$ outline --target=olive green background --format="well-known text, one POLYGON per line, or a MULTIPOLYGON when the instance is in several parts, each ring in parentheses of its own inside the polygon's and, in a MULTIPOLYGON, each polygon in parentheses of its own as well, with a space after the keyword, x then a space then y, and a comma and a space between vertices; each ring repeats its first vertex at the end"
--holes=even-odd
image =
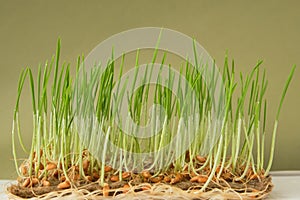
MULTIPOLYGON (((222 66, 227 49, 230 58, 234 57, 237 70, 247 73, 254 66, 258 59, 263 59, 269 82, 267 94, 268 102, 268 134, 271 134, 277 108, 285 81, 293 64, 298 65, 284 104, 280 118, 273 170, 300 170, 300 161, 299 157, 300 149, 300 105, 300 1, 223 1, 165 1, 157 0, 147 1, 143 0, 103 1, 89 1, 85 3, 77 1, 0 1, 0 121, 1 125, 0 154, 0 179, 14 179, 16 175, 12 159, 11 146, 11 128, 14 106, 16 98, 18 77, 21 69, 30 65, 35 73, 39 63, 51 58, 55 51, 57 38, 60 36, 62 40, 62 59, 74 64, 78 55, 86 54, 107 37, 125 30, 138 27, 151 26, 171 28, 195 38, 216 60, 218 65, 222 66)), ((31 130, 32 126, 30 96, 27 88, 22 98, 22 114, 21 119, 25 142, 28 148, 31 140, 31 130)), ((25 155, 18 151, 18 156, 23 159, 25 155)))

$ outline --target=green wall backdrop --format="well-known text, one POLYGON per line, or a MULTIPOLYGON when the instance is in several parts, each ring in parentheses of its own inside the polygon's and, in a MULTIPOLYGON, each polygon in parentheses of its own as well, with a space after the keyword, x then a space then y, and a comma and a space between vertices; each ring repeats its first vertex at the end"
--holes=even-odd
MULTIPOLYGON (((211 56, 215 58, 218 65, 222 66, 227 49, 230 58, 234 57, 237 70, 247 73, 259 59, 263 59, 269 81, 267 96, 269 101, 268 110, 268 134, 271 134, 277 107, 285 81, 293 64, 298 65, 281 112, 273 170, 300 170, 300 130, 299 126, 300 114, 300 29, 300 1, 260 1, 256 0, 247 2, 237 1, 186 1, 182 0, 168 1, 157 0, 89 1, 77 1, 0 1, 0 125, 1 136, 0 143, 0 179, 14 179, 16 175, 12 159, 11 146, 11 127, 16 96, 18 77, 22 67, 31 66, 36 73, 38 64, 50 58, 55 53, 56 40, 60 36, 62 40, 62 59, 74 64, 78 55, 82 54, 88 54, 97 44, 113 34, 132 28, 148 26, 164 27, 174 29, 193 37, 204 46, 211 56)), ((22 97, 23 113, 21 117, 25 143, 29 147, 31 136, 31 114, 30 93, 25 94, 27 89, 22 97)), ((25 154, 18 151, 20 159, 25 158, 25 154)))

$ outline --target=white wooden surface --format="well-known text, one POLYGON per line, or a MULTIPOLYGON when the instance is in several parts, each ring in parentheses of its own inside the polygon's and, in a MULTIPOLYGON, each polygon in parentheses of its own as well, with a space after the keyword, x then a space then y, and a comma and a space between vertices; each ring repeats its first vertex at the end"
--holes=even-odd
MULTIPOLYGON (((272 172, 274 188, 271 194, 268 199, 269 200, 300 200, 300 171, 283 171, 279 172, 272 172)), ((6 194, 5 193, 5 189, 8 184, 12 182, 11 180, 0 180, 0 199, 3 200, 8 199, 6 194)))

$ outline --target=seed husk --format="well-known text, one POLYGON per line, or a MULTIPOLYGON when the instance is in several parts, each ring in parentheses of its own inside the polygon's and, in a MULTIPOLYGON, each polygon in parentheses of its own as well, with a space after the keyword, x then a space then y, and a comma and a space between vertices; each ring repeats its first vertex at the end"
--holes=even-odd
POLYGON ((110 166, 105 166, 104 171, 106 172, 110 172, 112 169, 112 167, 110 166))
POLYGON ((115 175, 111 176, 110 180, 114 182, 120 181, 119 180, 119 176, 115 175))
POLYGON ((172 179, 168 176, 165 176, 164 179, 165 182, 170 182, 171 180, 172 179))
POLYGON ((172 178, 170 183, 173 184, 180 182, 182 179, 182 175, 180 174, 176 174, 175 178, 172 178))
POLYGON ((198 180, 199 176, 195 176, 191 178, 190 181, 193 182, 198 182, 198 180))
POLYGON ((45 180, 43 180, 42 183, 43 186, 47 186, 46 187, 51 185, 49 181, 45 180))
POLYGON ((204 163, 206 160, 206 158, 199 155, 197 155, 196 158, 200 163, 204 163))
POLYGON ((57 188, 60 189, 67 189, 71 187, 69 186, 71 186, 69 181, 65 180, 67 181, 61 182, 63 183, 58 184, 57 188))
POLYGON ((145 185, 140 188, 143 190, 143 191, 151 189, 151 186, 149 185, 145 185))
POLYGON ((162 179, 162 177, 158 176, 156 177, 151 177, 150 180, 151 182, 156 183, 160 182, 162 179))
POLYGON ((52 162, 49 163, 46 165, 46 169, 47 171, 52 170, 57 168, 57 165, 54 163, 50 163, 52 162))
POLYGON ((127 193, 129 190, 130 186, 127 184, 126 183, 123 187, 123 193, 127 193))
POLYGON ((39 182, 38 178, 34 177, 34 179, 33 177, 31 181, 32 185, 38 184, 37 183, 39 182))
POLYGON ((198 183, 205 183, 208 179, 208 177, 204 175, 200 175, 198 178, 198 183))
POLYGON ((125 179, 129 177, 130 177, 131 173, 129 172, 123 172, 122 174, 122 178, 125 179))
POLYGON ((27 187, 30 183, 30 178, 27 178, 22 184, 23 187, 27 187))
POLYGON ((143 171, 142 174, 143 177, 146 178, 150 178, 151 176, 150 172, 148 171, 143 171))

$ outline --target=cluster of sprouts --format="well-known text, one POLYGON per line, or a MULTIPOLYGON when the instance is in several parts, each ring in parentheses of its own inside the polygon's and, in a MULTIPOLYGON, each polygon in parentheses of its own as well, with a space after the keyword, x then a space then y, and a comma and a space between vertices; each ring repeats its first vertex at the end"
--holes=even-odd
MULTIPOLYGON (((293 67, 283 91, 275 120, 268 163, 265 163, 265 149, 267 105, 265 94, 268 83, 265 72, 261 67, 260 60, 247 76, 241 74, 236 78, 234 62, 230 64, 226 56, 223 69, 219 72, 224 86, 224 105, 224 109, 220 112, 223 118, 212 148, 207 151, 203 151, 214 125, 213 116, 215 102, 210 94, 210 89, 216 89, 215 78, 209 83, 203 77, 206 65, 191 66, 187 59, 180 68, 179 75, 185 78, 185 82, 174 82, 175 75, 170 66, 166 77, 158 73, 157 81, 151 94, 151 84, 146 84, 153 73, 154 65, 147 65, 141 75, 139 63, 139 50, 136 56, 136 65, 130 84, 125 80, 124 85, 119 82, 123 74, 125 55, 121 58, 120 72, 116 75, 115 70, 116 64, 113 59, 103 68, 97 65, 89 72, 84 70, 84 66, 79 57, 76 69, 76 75, 72 77, 69 65, 59 66, 60 46, 59 40, 55 57, 43 67, 38 68, 37 80, 34 78, 30 68, 24 69, 20 75, 17 100, 14 114, 12 135, 13 153, 18 175, 23 178, 34 177, 41 179, 51 175, 43 168, 53 162, 69 180, 68 171, 71 167, 78 166, 79 176, 83 179, 88 175, 99 171, 99 182, 102 186, 105 182, 104 174, 106 166, 112 166, 121 181, 124 170, 134 173, 136 169, 148 170, 155 176, 161 173, 173 173, 185 171, 192 174, 201 175, 202 170, 208 167, 210 172, 203 190, 215 176, 219 178, 224 170, 230 171, 234 176, 236 181, 246 179, 250 170, 258 177, 266 176, 271 169, 274 153, 277 125, 282 104, 288 87, 292 78, 295 68, 293 67), (20 100, 22 89, 28 76, 32 97, 33 131, 31 147, 29 151, 23 146, 19 115, 20 100), (121 119, 118 113, 124 97, 128 104, 128 117, 140 126, 149 121, 149 104, 153 103, 161 105, 164 111, 152 112, 154 120, 150 121, 150 129, 154 132, 159 131, 151 137, 141 139, 126 132, 137 132, 136 127, 127 126, 126 130, 122 130, 115 122, 127 124, 128 119, 121 119), (15 138, 17 136, 24 150, 30 157, 21 164, 27 166, 27 172, 20 170, 17 160, 15 138), (186 84, 195 92, 191 102, 186 102, 188 94, 180 89, 186 84), (165 148, 177 134, 186 135, 185 141, 176 140, 171 148, 165 148), (141 86, 134 90, 138 78, 143 75, 141 86), (196 111, 199 115, 191 119, 186 116, 196 111), (189 144, 187 149, 181 149, 184 142, 189 144), (188 141, 191 131, 194 137, 192 141, 188 141), (131 96, 125 92, 129 87, 132 92, 131 96), (170 88, 175 88, 177 95, 175 96, 170 88), (84 168, 87 160, 89 164, 88 169, 84 168), (198 158, 204 158, 200 166, 198 158), (187 105, 192 105, 192 109, 186 109, 187 105), (162 81, 164 81, 168 87, 163 86, 162 81), (150 157, 137 156, 146 154, 150 157), (79 76, 84 77, 77 81, 79 76)), ((156 63, 158 52, 156 48, 153 56, 152 63, 156 63)), ((160 66, 165 65, 165 52, 160 66)))

